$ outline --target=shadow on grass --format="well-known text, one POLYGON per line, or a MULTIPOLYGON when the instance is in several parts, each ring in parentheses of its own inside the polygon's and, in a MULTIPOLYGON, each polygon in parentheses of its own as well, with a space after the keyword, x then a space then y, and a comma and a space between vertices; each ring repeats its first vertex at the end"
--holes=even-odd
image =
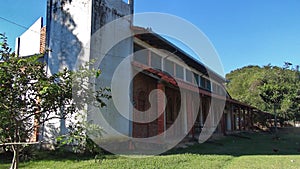
POLYGON ((218 139, 208 141, 202 144, 196 143, 193 145, 186 148, 176 148, 169 151, 163 154, 163 155, 191 153, 192 154, 215 155, 229 155, 233 156, 252 155, 300 155, 300 137, 299 133, 289 132, 283 132, 279 133, 279 137, 277 139, 274 134, 266 132, 260 132, 258 133, 241 133, 233 135, 229 135, 229 136, 218 139))
MULTIPOLYGON (((270 133, 264 132, 257 133, 241 133, 208 141, 202 144, 195 143, 195 144, 186 148, 174 148, 160 156, 179 154, 186 154, 213 155, 228 155, 232 156, 255 155, 300 155, 300 133, 288 132, 279 133, 279 139, 275 138, 275 135, 270 133)), ((36 162, 41 161, 74 161, 97 160, 107 159, 126 158, 115 155, 109 154, 108 152, 104 152, 100 155, 90 154, 77 154, 69 152, 56 150, 57 151, 36 151, 32 159, 32 160, 36 162)), ((2 159, 0 163, 10 163, 11 158, 13 154, 8 154, 4 155, 0 156, 1 160, 2 159)))
MULTIPOLYGON (((28 155, 29 158, 25 160, 22 160, 22 158, 20 158, 21 164, 25 165, 24 162, 28 165, 27 161, 28 162, 33 161, 37 162, 42 161, 77 161, 77 162, 81 161, 90 160, 94 159, 95 161, 96 162, 103 159, 113 159, 120 158, 119 156, 111 154, 108 152, 104 152, 100 154, 82 153, 81 154, 77 153, 73 153, 69 151, 56 149, 58 150, 36 150, 31 154, 28 155)), ((10 163, 13 156, 14 155, 10 152, 5 152, 7 153, 0 153, 0 164, 6 164, 10 163)))

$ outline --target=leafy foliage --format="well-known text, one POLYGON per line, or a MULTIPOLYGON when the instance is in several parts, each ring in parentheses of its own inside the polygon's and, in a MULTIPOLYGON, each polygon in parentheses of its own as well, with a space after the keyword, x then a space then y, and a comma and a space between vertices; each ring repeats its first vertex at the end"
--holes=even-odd
POLYGON ((99 125, 95 124, 90 121, 87 121, 87 111, 85 107, 88 104, 97 107, 105 107, 107 100, 111 99, 110 90, 109 88, 101 88, 101 87, 96 90, 92 90, 93 82, 89 79, 92 77, 98 78, 102 71, 91 68, 87 69, 93 61, 80 67, 77 72, 68 71, 71 76, 72 92, 73 92, 72 99, 73 103, 77 106, 75 115, 72 119, 72 123, 67 126, 68 130, 67 134, 62 135, 58 136, 56 140, 58 144, 58 147, 71 146, 75 153, 90 153, 97 154, 101 153, 101 148, 92 140, 92 136, 93 137, 99 138, 104 131, 99 125))
POLYGON ((245 103, 249 104, 262 110, 266 110, 264 102, 260 97, 259 88, 261 86, 263 75, 263 69, 258 66, 248 66, 243 68, 233 71, 226 75, 226 79, 229 81, 226 86, 229 93, 232 97, 245 103))
MULTIPOLYGON (((11 168, 18 168, 19 158, 19 153, 32 136, 34 131, 42 124, 54 118, 61 119, 71 118, 75 114, 81 113, 85 109, 87 104, 93 104, 100 107, 106 106, 105 101, 110 98, 109 94, 110 90, 106 88, 101 88, 97 91, 90 90, 91 82, 90 84, 89 79, 92 75, 97 77, 101 74, 100 70, 88 69, 88 65, 83 66, 76 72, 66 69, 50 76, 46 74, 45 64, 39 60, 43 55, 39 55, 28 57, 18 57, 13 54, 7 44, 5 35, 0 33, 1 45, 0 55, 1 60, 0 65, 0 144, 4 145, 8 144, 14 152, 11 168)), ((73 128, 73 136, 77 135, 81 136, 88 131, 86 129, 92 126, 85 126, 83 122, 79 121, 73 128)), ((89 141, 87 135, 85 141, 89 141)))
POLYGON ((265 66, 266 71, 264 72, 264 76, 262 80, 262 86, 260 86, 260 95, 263 100, 268 104, 272 106, 273 105, 280 105, 282 102, 286 94, 288 94, 288 84, 290 79, 286 74, 283 69, 279 68, 280 67, 265 66))
POLYGON ((273 112, 272 110, 274 103, 279 110, 279 116, 288 120, 294 120, 295 118, 299 120, 299 107, 300 103, 298 98, 300 97, 300 93, 299 89, 300 83, 300 78, 298 68, 298 66, 293 67, 292 63, 285 63, 284 67, 279 67, 268 65, 263 67, 255 66, 249 66, 233 71, 225 76, 230 81, 227 85, 228 91, 232 97, 242 101, 256 107, 261 110, 269 112, 273 112))
POLYGON ((7 37, 4 35, 6 34, 0 33, 0 47, 1 45, 0 52, 0 60, 3 60, 1 61, 5 60, 11 56, 15 55, 13 54, 11 54, 11 48, 9 48, 9 46, 7 42, 7 37))
POLYGON ((72 146, 72 150, 76 153, 88 153, 97 154, 101 153, 101 148, 93 141, 91 137, 98 137, 98 138, 102 136, 103 129, 98 125, 91 123, 87 122, 86 119, 85 115, 79 114, 78 114, 74 120, 78 120, 77 121, 76 123, 71 123, 68 127, 68 133, 64 135, 58 136, 56 140, 57 140, 58 146, 60 148, 67 145, 72 146))

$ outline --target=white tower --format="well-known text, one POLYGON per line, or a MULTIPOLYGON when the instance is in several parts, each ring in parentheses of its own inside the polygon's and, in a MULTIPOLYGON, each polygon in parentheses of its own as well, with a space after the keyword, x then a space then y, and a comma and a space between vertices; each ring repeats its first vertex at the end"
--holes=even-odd
MULTIPOLYGON (((112 21, 127 15, 133 14, 133 0, 126 2, 122 0, 48 0, 47 11, 47 40, 46 45, 50 52, 44 57, 48 67, 47 73, 52 74, 62 70, 65 66, 70 69, 74 69, 78 61, 88 61, 99 56, 101 54, 101 50, 96 53, 93 49, 101 49, 106 42, 101 41, 102 34, 98 32, 103 26, 112 21), (90 40, 95 36, 99 36, 99 40, 96 42, 90 40)), ((102 61, 100 67, 102 71, 101 80, 102 85, 109 87, 113 70, 124 58, 132 53, 133 49, 133 38, 128 38, 115 47, 102 61)), ((130 122, 119 115, 113 113, 112 103, 108 103, 107 113, 111 115, 107 118, 111 121, 118 131, 126 135, 130 135, 130 122)), ((48 124, 47 123, 42 135, 44 139, 50 139, 60 133, 64 133, 66 129, 64 121, 53 121, 48 124), (59 129, 56 133, 44 134, 51 130, 46 127, 51 125, 55 128, 59 129)), ((119 26, 113 27, 114 31, 120 34, 128 34, 131 30, 132 20, 124 19, 121 25, 121 29, 119 26)), ((128 72, 128 78, 131 78, 131 72, 128 72)))

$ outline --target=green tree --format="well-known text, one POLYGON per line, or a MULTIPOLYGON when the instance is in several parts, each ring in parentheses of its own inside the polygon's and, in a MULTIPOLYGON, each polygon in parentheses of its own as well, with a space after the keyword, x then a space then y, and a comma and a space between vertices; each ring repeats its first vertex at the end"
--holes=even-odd
POLYGON ((281 68, 277 67, 269 66, 265 66, 266 70, 264 76, 262 80, 262 84, 259 89, 260 89, 260 95, 264 102, 266 102, 269 106, 273 106, 274 104, 280 106, 284 99, 286 94, 288 94, 288 84, 289 79, 281 68))
POLYGON ((282 110, 284 111, 286 116, 288 116, 288 119, 291 119, 295 121, 299 121, 300 119, 300 87, 299 89, 300 83, 300 78, 299 65, 297 65, 294 67, 293 68, 293 64, 286 62, 284 68, 284 69, 289 71, 289 78, 291 79, 289 83, 289 94, 286 98, 283 105, 284 109, 282 110))
POLYGON ((9 46, 7 42, 7 37, 4 35, 6 34, 0 33, 0 47, 1 45, 0 52, 0 61, 4 61, 10 57, 15 55, 13 54, 15 53, 11 53, 11 48, 9 48, 9 46))
POLYGON ((22 142, 26 142, 29 136, 30 131, 32 131, 34 127, 33 125, 33 118, 38 115, 39 107, 38 103, 39 95, 38 91, 42 89, 38 81, 37 77, 42 75, 38 68, 40 68, 41 64, 34 64, 34 60, 38 58, 36 55, 35 57, 23 59, 23 58, 12 57, 1 63, 0 64, 0 75, 1 79, 0 94, 1 128, 0 132, 1 138, 1 143, 11 143, 11 147, 14 153, 14 157, 12 163, 12 168, 17 168, 19 153, 21 147, 18 143, 22 142))
POLYGON ((258 89, 261 84, 261 81, 263 77, 263 69, 258 66, 247 66, 240 69, 235 70, 226 75, 226 79, 229 81, 226 86, 227 89, 230 95, 234 98, 238 100, 258 108, 258 109, 263 110, 265 109, 264 102, 260 97, 259 95, 259 91, 258 89))
POLYGON ((280 108, 284 98, 288 91, 288 90, 284 84, 285 79, 282 73, 283 73, 281 69, 276 67, 268 66, 265 68, 269 71, 265 71, 265 75, 263 79, 262 80, 262 86, 260 86, 260 96, 267 105, 268 107, 272 107, 273 105, 273 112, 275 116, 275 131, 277 137, 277 113, 276 109, 280 108))
POLYGON ((24 145, 31 144, 27 142, 31 136, 33 129, 54 118, 60 119, 64 119, 73 114, 81 112, 85 107, 87 103, 94 103, 105 107, 105 99, 109 99, 111 95, 104 93, 109 89, 104 89, 94 92, 89 89, 89 77, 93 75, 99 77, 100 70, 91 70, 81 66, 78 72, 74 72, 66 69, 51 76, 47 76, 45 69, 45 64, 37 60, 43 55, 38 55, 24 58, 15 56, 11 51, 7 44, 5 35, 0 34, 1 40, 1 48, 0 52, 1 56, 0 69, 0 144, 11 148, 14 154, 13 156, 11 168, 18 168, 19 160, 19 154, 24 145))
POLYGON ((68 125, 68 131, 66 134, 58 136, 56 139, 59 147, 67 145, 72 146, 75 153, 100 153, 100 147, 93 141, 91 137, 99 138, 102 134, 103 130, 99 125, 95 124, 90 121, 87 121, 87 110, 83 107, 87 105, 92 105, 100 108, 106 106, 106 101, 111 98, 110 92, 110 88, 99 88, 95 91, 91 90, 91 86, 95 84, 90 81, 90 77, 94 77, 98 78, 101 72, 97 70, 91 68, 87 69, 93 62, 93 61, 80 67, 78 71, 75 72, 69 71, 71 75, 73 93, 79 93, 73 95, 72 101, 78 106, 81 106, 75 110, 84 110, 82 111, 78 111, 73 118, 75 122, 68 125))
POLYGON ((229 81, 226 86, 229 93, 232 97, 236 99, 251 105, 261 110, 268 112, 273 113, 274 109, 274 103, 278 102, 279 105, 277 111, 278 116, 282 119, 290 120, 295 118, 299 112, 297 108, 299 107, 299 102, 296 100, 299 96, 299 71, 296 71, 300 68, 296 66, 295 67, 290 63, 285 63, 284 67, 279 67, 268 65, 263 67, 255 66, 247 66, 240 69, 235 70, 226 75, 226 79, 229 81), (261 93, 263 89, 265 92, 261 93))

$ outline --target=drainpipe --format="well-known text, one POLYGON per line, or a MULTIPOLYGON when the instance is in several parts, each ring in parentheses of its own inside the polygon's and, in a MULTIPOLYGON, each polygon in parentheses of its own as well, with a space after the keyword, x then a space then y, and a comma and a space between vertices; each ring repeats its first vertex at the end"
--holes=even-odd
MULTIPOLYGON (((127 18, 130 19, 130 26, 131 32, 133 32, 132 30, 134 19, 134 0, 128 0, 128 4, 130 8, 130 14, 131 16, 127 18)), ((129 137, 132 137, 133 135, 134 130, 133 129, 133 122, 132 120, 129 124, 129 137)), ((133 54, 134 43, 133 41, 133 37, 132 40, 130 47, 131 45, 130 49, 131 48, 133 54)), ((130 139, 129 145, 129 149, 133 149, 132 142, 130 139)), ((132 95, 130 99, 134 105, 134 100, 132 95)), ((130 110, 128 111, 133 112, 133 109, 131 108, 128 109, 130 110)), ((131 92, 133 91, 133 87, 130 87, 131 92)), ((133 74, 131 71, 131 76, 133 76, 133 74)), ((131 114, 131 118, 133 119, 133 117, 131 114)), ((132 33, 131 37, 133 35, 132 33)))

